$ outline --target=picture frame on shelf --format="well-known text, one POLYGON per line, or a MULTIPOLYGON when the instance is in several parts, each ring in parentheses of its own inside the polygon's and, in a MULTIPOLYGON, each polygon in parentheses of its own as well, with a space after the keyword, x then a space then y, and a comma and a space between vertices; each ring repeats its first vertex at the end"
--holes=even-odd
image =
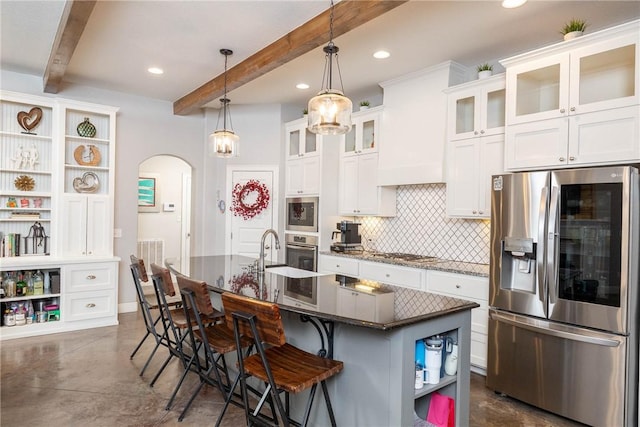
POLYGON ((158 175, 154 174, 143 174, 145 175, 138 178, 138 213, 153 213, 160 212, 160 208, 161 208, 158 195, 159 195, 158 188, 158 175))

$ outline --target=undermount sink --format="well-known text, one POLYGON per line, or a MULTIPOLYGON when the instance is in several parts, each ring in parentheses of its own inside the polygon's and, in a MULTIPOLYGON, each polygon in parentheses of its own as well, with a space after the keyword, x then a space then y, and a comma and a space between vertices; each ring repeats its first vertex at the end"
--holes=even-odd
POLYGON ((266 272, 275 274, 291 278, 307 278, 321 276, 326 275, 326 274, 309 271, 296 268, 288 266, 277 266, 271 267, 267 266, 265 270, 266 272))

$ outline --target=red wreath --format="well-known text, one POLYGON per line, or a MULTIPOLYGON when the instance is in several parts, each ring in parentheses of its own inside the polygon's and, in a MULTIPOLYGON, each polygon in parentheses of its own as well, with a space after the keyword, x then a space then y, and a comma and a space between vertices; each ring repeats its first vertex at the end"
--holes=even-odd
POLYGON ((267 208, 270 200, 270 195, 267 185, 256 180, 251 179, 244 185, 240 183, 235 184, 232 194, 232 204, 231 209, 234 215, 243 217, 246 220, 253 218, 267 208), (247 204, 248 196, 255 194, 255 202, 247 204))
POLYGON ((254 291, 254 295, 248 295, 265 300, 267 299, 267 292, 266 285, 263 289, 262 295, 260 295, 259 284, 257 283, 253 274, 246 272, 239 275, 234 275, 230 281, 231 285, 231 291, 237 294, 240 294, 242 289, 249 288, 254 291))

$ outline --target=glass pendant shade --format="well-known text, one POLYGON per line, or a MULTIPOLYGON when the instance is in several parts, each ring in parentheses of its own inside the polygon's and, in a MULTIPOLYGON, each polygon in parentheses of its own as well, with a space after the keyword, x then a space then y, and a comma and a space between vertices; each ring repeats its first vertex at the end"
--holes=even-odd
POLYGON ((332 89, 327 89, 319 93, 308 102, 308 128, 310 132, 323 135, 331 135, 344 134, 350 131, 352 124, 351 120, 352 106, 351 100, 340 91, 332 89))
POLYGON ((231 116, 229 106, 230 101, 227 97, 227 62, 228 56, 233 54, 233 51, 229 49, 220 49, 220 53, 225 56, 224 73, 224 97, 220 99, 221 105, 218 116, 217 130, 209 135, 208 147, 209 155, 226 158, 238 156, 239 142, 239 136, 232 131, 231 116), (219 127, 222 120, 222 128, 219 127), (228 123, 229 128, 226 127, 228 123))
POLYGON ((233 157, 238 155, 239 141, 239 136, 237 135, 231 130, 222 129, 214 131, 209 137, 209 155, 226 158, 233 157))

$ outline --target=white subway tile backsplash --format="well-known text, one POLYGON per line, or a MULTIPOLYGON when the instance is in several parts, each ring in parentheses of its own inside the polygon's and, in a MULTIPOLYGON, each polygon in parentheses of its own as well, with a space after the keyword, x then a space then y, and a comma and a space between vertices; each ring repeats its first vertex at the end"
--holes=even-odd
POLYGON ((386 252, 403 252, 467 262, 489 264, 489 254, 490 222, 486 220, 471 220, 446 218, 446 184, 418 185, 400 186, 397 191, 397 216, 389 218, 365 217, 357 219, 362 225, 360 230, 365 249, 386 252))

